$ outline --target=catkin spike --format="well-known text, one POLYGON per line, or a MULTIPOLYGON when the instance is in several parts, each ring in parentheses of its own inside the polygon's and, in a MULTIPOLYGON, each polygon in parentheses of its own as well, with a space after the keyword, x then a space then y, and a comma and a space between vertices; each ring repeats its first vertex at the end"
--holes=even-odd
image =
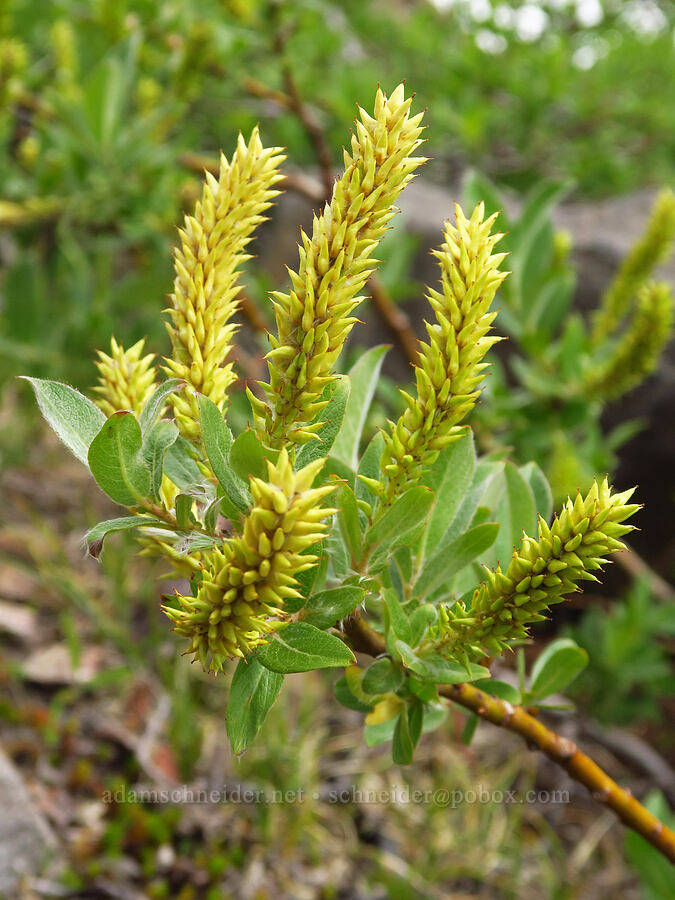
POLYGON ((549 527, 540 517, 537 541, 525 535, 505 571, 484 569, 486 580, 476 590, 469 608, 460 602, 451 608, 445 606, 439 623, 428 635, 425 647, 428 651, 437 651, 448 657, 460 658, 466 651, 473 659, 499 654, 515 640, 527 637, 527 625, 542 619, 542 613, 578 589, 579 580, 596 580, 593 572, 609 561, 606 556, 626 548, 620 539, 634 528, 622 523, 640 508, 628 502, 634 490, 612 494, 606 477, 599 485, 596 480, 585 498, 578 494, 575 501, 568 499, 561 512, 549 527))
POLYGON ((142 356, 145 340, 141 339, 127 350, 112 337, 111 342, 111 356, 98 350, 98 359, 94 362, 99 372, 99 384, 92 389, 98 396, 95 401, 104 414, 108 417, 121 410, 129 410, 138 416, 143 409, 156 387, 156 369, 153 364, 154 354, 142 356))
POLYGON ((592 342, 596 346, 602 343, 614 333, 631 306, 636 297, 656 266, 668 259, 672 251, 675 238, 675 192, 670 189, 663 189, 658 195, 653 207, 644 233, 624 259, 614 280, 605 294, 600 307, 594 317, 592 333, 592 342))
POLYGON ((284 158, 279 148, 264 149, 256 127, 247 145, 241 134, 231 162, 221 155, 219 179, 207 173, 201 201, 197 203, 194 215, 186 216, 184 227, 180 231, 180 245, 175 251, 176 276, 167 326, 173 349, 173 358, 165 360, 167 373, 186 381, 186 388, 170 398, 174 407, 176 423, 184 437, 196 442, 200 434, 198 401, 195 392, 202 393, 222 409, 228 388, 235 378, 231 363, 227 361, 236 327, 231 320, 237 309, 239 292, 238 269, 248 257, 245 252, 255 228, 265 220, 264 214, 277 194, 273 187, 281 178, 279 167, 284 158))
POLYGON ((287 452, 282 450, 276 464, 268 463, 268 481, 251 478, 253 508, 244 521, 241 534, 217 548, 203 553, 201 584, 196 597, 177 595, 179 607, 164 606, 164 611, 174 623, 176 632, 190 640, 189 651, 207 669, 218 673, 226 659, 244 656, 264 641, 286 616, 284 600, 299 597, 297 575, 317 563, 317 556, 303 552, 323 539, 326 529, 325 519, 337 511, 319 505, 335 486, 312 488, 312 483, 326 460, 317 460, 295 473, 287 452))
POLYGON ((481 361, 488 350, 499 338, 488 335, 496 314, 489 311, 495 293, 507 274, 498 268, 506 254, 492 252, 502 235, 490 232, 497 214, 485 219, 484 206, 480 202, 469 220, 456 204, 456 226, 446 222, 443 245, 435 254, 441 265, 442 291, 429 290, 428 299, 435 314, 435 323, 425 323, 430 342, 420 344, 419 362, 415 368, 417 390, 415 398, 403 392, 406 409, 385 435, 385 449, 381 461, 381 469, 386 479, 383 507, 394 501, 411 482, 420 478, 425 467, 433 463, 439 452, 456 438, 458 425, 475 404, 486 364, 481 361))
POLYGON ((666 283, 648 283, 640 292, 635 311, 629 326, 616 344, 608 358, 591 369, 585 378, 584 391, 603 399, 617 398, 639 384, 654 371, 660 356, 672 332, 674 307, 673 294, 666 283))
POLYGON ((273 348, 268 356, 270 382, 263 386, 268 400, 264 406, 249 392, 259 437, 275 448, 287 442, 301 443, 313 438, 305 426, 322 411, 321 393, 332 378, 334 365, 356 320, 351 314, 363 298, 358 296, 376 265, 374 253, 395 211, 393 204, 425 158, 412 156, 420 141, 422 114, 410 116, 411 98, 406 99, 401 84, 388 97, 378 89, 373 117, 360 108, 351 142, 351 152, 345 151, 345 173, 335 184, 331 201, 320 216, 314 218, 311 237, 301 231, 300 262, 297 272, 289 271, 292 287, 290 292, 271 295, 276 314, 277 335, 269 337, 273 348))

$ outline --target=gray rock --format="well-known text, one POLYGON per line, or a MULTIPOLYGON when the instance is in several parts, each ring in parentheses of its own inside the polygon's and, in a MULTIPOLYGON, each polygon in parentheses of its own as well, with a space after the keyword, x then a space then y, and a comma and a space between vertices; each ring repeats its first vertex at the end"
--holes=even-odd
POLYGON ((56 848, 56 840, 46 821, 36 809, 18 771, 9 759, 0 750, 0 896, 10 900, 15 895, 22 877, 33 875, 39 871, 47 855, 56 848))

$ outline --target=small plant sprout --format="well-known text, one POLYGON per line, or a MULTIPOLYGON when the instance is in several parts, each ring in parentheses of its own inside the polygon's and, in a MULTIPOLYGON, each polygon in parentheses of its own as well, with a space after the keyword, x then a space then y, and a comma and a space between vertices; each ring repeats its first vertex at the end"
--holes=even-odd
MULTIPOLYGON (((403 394, 403 414, 366 443, 362 436, 384 349, 367 350, 347 375, 338 371, 340 353, 354 325, 365 282, 377 266, 377 248, 395 213, 395 202, 420 165, 421 118, 401 84, 388 96, 378 89, 372 115, 360 109, 343 172, 309 234, 301 232, 297 270, 289 270, 290 288, 270 295, 277 325, 267 357, 269 379, 249 388, 250 425, 234 435, 227 420, 237 376, 231 356, 241 272, 252 236, 275 195, 283 157, 279 148, 265 149, 256 128, 248 142, 241 138, 231 160, 221 159, 219 178, 209 176, 193 215, 186 218, 175 255, 175 283, 167 318, 172 353, 157 367, 140 342, 126 351, 113 340, 110 355, 100 354, 96 403, 64 384, 30 378, 46 419, 125 514, 92 528, 87 540, 99 553, 108 532, 135 529, 144 552, 164 557, 173 576, 185 577, 184 587, 164 599, 164 610, 186 652, 211 673, 230 672, 230 660, 237 660, 226 718, 228 735, 237 753, 252 741, 288 673, 325 668, 344 669, 335 689, 339 701, 366 714, 366 741, 391 742, 394 762, 408 764, 422 732, 438 726, 449 700, 522 735, 563 766, 665 854, 675 859, 675 836, 579 751, 519 706, 522 693, 514 688, 507 701, 489 678, 492 658, 527 640, 530 626, 596 574, 620 550, 638 506, 630 502, 632 491, 615 493, 605 478, 565 504, 552 520, 549 485, 536 464, 519 467, 501 457, 478 458, 465 418, 479 399, 492 343, 493 298, 507 276, 496 215, 486 216, 482 202, 446 223, 439 251, 440 287, 429 289, 428 340, 420 345, 414 388, 403 394), (367 653, 379 657, 369 668, 361 668, 367 653)), ((548 690, 563 690, 584 664, 585 654, 571 643, 546 657, 537 671, 537 702, 548 690)))

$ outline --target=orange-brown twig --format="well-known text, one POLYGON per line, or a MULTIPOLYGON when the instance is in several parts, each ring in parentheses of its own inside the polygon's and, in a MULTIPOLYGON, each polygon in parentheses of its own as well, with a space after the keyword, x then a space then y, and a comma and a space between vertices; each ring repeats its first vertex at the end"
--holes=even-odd
MULTIPOLYGON (((488 694, 470 683, 443 685, 438 688, 441 695, 470 710, 481 718, 521 736, 529 746, 535 747, 568 772, 570 776, 587 788, 595 799, 613 811, 625 825, 638 833, 668 859, 675 864, 675 833, 646 809, 628 790, 621 787, 572 741, 554 732, 520 706, 516 706, 488 694)), ((386 652, 384 641, 361 617, 351 616, 345 622, 345 631, 356 650, 376 657, 386 652)))

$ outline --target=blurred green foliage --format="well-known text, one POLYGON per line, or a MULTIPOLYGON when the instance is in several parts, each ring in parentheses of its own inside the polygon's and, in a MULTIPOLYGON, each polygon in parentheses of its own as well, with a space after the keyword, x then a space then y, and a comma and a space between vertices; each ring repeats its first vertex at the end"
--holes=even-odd
POLYGON ((642 427, 639 421, 624 422, 606 434, 600 418, 608 404, 630 391, 652 373, 672 332, 674 301, 670 285, 649 281, 654 267, 672 254, 675 225, 675 195, 666 189, 659 194, 643 237, 637 241, 594 311, 592 319, 603 327, 591 329, 582 314, 572 308, 577 275, 570 256, 571 242, 568 234, 555 231, 551 216, 554 206, 570 189, 564 183, 542 180, 525 197, 517 218, 505 211, 505 199, 490 180, 474 172, 467 179, 465 190, 468 206, 483 198, 490 213, 501 210, 499 225, 507 233, 501 244, 509 253, 510 277, 501 288, 496 302, 502 302, 496 325, 509 340, 501 356, 493 355, 494 364, 483 400, 474 413, 478 440, 488 450, 510 448, 519 462, 536 461, 546 473, 556 502, 589 485, 594 477, 615 469, 617 449, 642 427), (621 296, 621 308, 613 315, 616 296, 621 296))
POLYGON ((570 632, 579 645, 589 652, 589 665, 571 688, 571 692, 602 723, 624 725, 646 720, 659 721, 662 711, 660 701, 673 696, 672 664, 667 642, 675 636, 675 620, 673 602, 659 602, 654 598, 645 582, 636 581, 626 596, 618 600, 609 610, 592 606, 570 632))
POLYGON ((326 132, 328 146, 337 147, 345 140, 343 122, 353 114, 355 99, 368 97, 376 81, 388 86, 406 77, 429 108, 430 155, 439 178, 473 163, 502 182, 525 188, 544 175, 573 176, 584 193, 625 190, 649 178, 663 180, 672 174, 675 144, 667 113, 672 86, 672 5, 651 3, 646 14, 630 10, 640 5, 606 2, 591 16, 574 4, 468 3, 301 0, 196 0, 190 4, 157 0, 54 0, 3 0, 0 9, 0 260, 2 378, 28 366, 35 375, 66 371, 81 386, 91 379, 91 349, 104 344, 113 324, 127 343, 147 333, 158 341, 157 299, 171 286, 168 249, 182 206, 192 205, 196 180, 181 163, 182 153, 232 147, 236 133, 262 121, 266 144, 287 144, 292 162, 301 166, 315 162, 308 136, 294 113, 260 94, 260 84, 283 91, 288 70, 326 132))

